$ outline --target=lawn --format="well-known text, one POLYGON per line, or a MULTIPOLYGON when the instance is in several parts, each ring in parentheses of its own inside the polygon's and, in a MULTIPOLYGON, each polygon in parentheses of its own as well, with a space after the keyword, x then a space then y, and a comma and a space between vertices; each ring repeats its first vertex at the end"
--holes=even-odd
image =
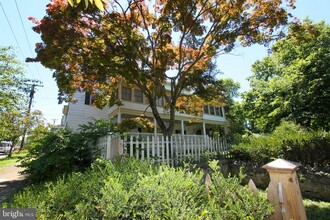
POLYGON ((26 150, 21 150, 23 151, 19 151, 13 152, 13 153, 11 158, 6 158, 0 159, 0 173, 8 167, 14 165, 17 161, 25 156, 26 156, 27 152, 26 150))

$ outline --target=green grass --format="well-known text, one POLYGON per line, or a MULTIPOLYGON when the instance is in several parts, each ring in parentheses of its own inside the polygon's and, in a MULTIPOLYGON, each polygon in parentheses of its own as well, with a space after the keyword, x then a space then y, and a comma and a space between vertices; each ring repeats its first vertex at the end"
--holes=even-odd
POLYGON ((303 202, 305 207, 307 218, 307 219, 312 220, 328 220, 330 217, 330 202, 317 201, 313 201, 308 199, 304 199, 303 202))
POLYGON ((22 150, 22 151, 13 152, 11 158, 6 158, 0 159, 0 173, 8 167, 14 165, 17 161, 25 156, 26 156, 27 152, 26 150, 22 150))

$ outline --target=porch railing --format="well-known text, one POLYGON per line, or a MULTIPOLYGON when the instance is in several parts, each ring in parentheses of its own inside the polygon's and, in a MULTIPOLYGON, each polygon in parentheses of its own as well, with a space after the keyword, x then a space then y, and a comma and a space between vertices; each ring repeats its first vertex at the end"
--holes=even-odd
POLYGON ((135 134, 133 133, 123 137, 116 135, 107 136, 99 139, 98 146, 101 153, 101 157, 108 159, 112 159, 117 155, 121 155, 123 154, 143 160, 151 160, 152 162, 174 164, 184 161, 200 161, 203 157, 218 156, 225 157, 227 156, 230 145, 229 141, 224 138, 212 138, 207 136, 195 135, 173 135, 170 137, 165 137, 161 134, 145 133, 139 133, 135 134))

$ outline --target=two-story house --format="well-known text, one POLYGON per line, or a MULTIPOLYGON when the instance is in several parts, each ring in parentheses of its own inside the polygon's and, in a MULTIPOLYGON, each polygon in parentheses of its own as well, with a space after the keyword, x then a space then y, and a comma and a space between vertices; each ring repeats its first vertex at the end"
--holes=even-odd
MULTIPOLYGON (((75 131, 78 129, 80 124, 85 124, 95 118, 109 119, 116 123, 121 123, 123 119, 138 117, 143 113, 152 122, 157 125, 156 121, 153 117, 151 109, 148 106, 148 101, 141 90, 137 88, 131 88, 123 83, 118 86, 117 93, 117 98, 121 101, 123 105, 115 105, 111 107, 106 107, 102 109, 98 109, 93 104, 95 97, 87 93, 79 92, 75 93, 74 97, 77 101, 64 106, 62 124, 67 127, 75 131)), ((225 134, 227 131, 227 122, 225 116, 224 107, 204 106, 204 113, 200 116, 193 116, 177 112, 175 116, 175 124, 174 133, 178 134, 199 135, 208 135, 215 127, 220 126, 225 134)), ((170 117, 167 111, 164 107, 164 100, 160 97, 157 101, 158 109, 162 118, 166 121, 170 117)), ((138 128, 131 132, 146 132, 138 128)), ((160 132, 155 125, 155 133, 160 132)))

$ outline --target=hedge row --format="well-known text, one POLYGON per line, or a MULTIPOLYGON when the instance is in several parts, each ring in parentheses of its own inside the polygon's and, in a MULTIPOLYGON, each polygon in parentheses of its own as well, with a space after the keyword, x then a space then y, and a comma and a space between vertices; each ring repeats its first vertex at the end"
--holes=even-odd
POLYGON ((6 207, 37 208, 37 219, 264 219, 271 214, 272 210, 271 206, 265 198, 260 195, 249 192, 246 187, 240 185, 240 177, 225 178, 220 172, 216 161, 209 164, 213 171, 211 175, 212 183, 208 191, 203 183, 203 171, 191 171, 180 168, 175 168, 164 165, 157 167, 147 162, 124 158, 124 161, 113 163, 107 161, 99 160, 89 169, 84 172, 74 173, 44 185, 36 185, 28 187, 14 197, 12 202, 4 205, 6 207))
POLYGON ((298 162, 304 165, 325 167, 330 165, 330 133, 322 131, 307 131, 295 125, 289 124, 284 124, 269 135, 261 135, 245 137, 239 144, 233 146, 230 153, 232 158, 243 161, 252 162, 262 165, 271 161, 277 158, 281 158, 293 161, 298 162))

